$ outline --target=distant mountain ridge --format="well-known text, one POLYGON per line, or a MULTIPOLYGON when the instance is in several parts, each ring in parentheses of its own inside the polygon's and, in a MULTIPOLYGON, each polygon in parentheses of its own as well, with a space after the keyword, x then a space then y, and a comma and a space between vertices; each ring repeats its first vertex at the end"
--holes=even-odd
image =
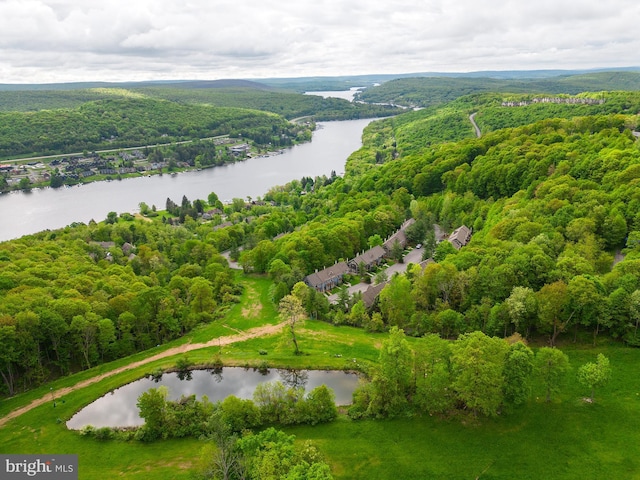
POLYGON ((618 91, 640 91, 640 72, 624 70, 616 71, 596 71, 572 75, 561 75, 553 77, 527 78, 456 77, 420 77, 398 78, 367 89, 358 95, 359 100, 370 103, 389 103, 398 105, 426 107, 444 104, 466 95, 494 92, 509 94, 523 93, 548 95, 559 94, 573 95, 585 92, 618 91))
POLYGON ((371 85, 397 79, 423 77, 476 78, 507 79, 541 79, 607 72, 640 72, 640 66, 591 69, 553 70, 521 70, 457 72, 422 72, 391 74, 376 74, 333 76, 290 77, 274 78, 232 79, 204 80, 161 80, 121 82, 105 82, 101 81, 37 84, 0 84, 0 91, 35 90, 73 90, 95 88, 133 88, 157 86, 171 86, 175 88, 253 88, 262 90, 271 88, 279 88, 301 90, 301 86, 318 85, 329 85, 335 88, 346 88, 371 85))
POLYGON ((255 81, 239 79, 223 79, 219 80, 180 80, 158 81, 128 82, 82 82, 39 84, 0 84, 0 91, 65 90, 80 90, 96 88, 132 88, 155 87, 192 88, 250 88, 262 90, 269 89, 273 87, 255 81))

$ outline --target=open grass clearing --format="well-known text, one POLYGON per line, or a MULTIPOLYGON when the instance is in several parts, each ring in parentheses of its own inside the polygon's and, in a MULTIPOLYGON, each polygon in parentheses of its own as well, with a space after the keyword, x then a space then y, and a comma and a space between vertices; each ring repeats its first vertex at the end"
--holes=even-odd
MULTIPOLYGON (((285 429, 301 440, 310 439, 316 442, 330 464, 337 479, 425 479, 513 479, 571 479, 640 478, 640 444, 636 441, 640 430, 640 378, 637 374, 640 351, 602 340, 598 346, 566 344, 562 347, 570 357, 573 368, 560 400, 547 404, 534 395, 527 406, 509 415, 475 421, 467 416, 444 419, 427 416, 380 421, 352 421, 344 416, 334 423, 313 427, 293 427, 285 429), (578 366, 594 359, 599 351, 610 357, 613 374, 611 384, 596 393, 596 402, 590 405, 582 400, 587 394, 574 378, 578 366)), ((195 439, 171 440, 147 444, 137 442, 101 441, 67 430, 64 422, 83 406, 109 391, 159 368, 171 368, 184 353, 157 360, 111 376, 67 395, 50 400, 4 425, 0 430, 0 450, 4 453, 77 453, 80 457, 80 479, 128 478, 135 479, 189 479, 203 443, 195 439)), ((351 327, 335 327, 318 321, 306 321, 299 325, 297 333, 303 355, 294 356, 289 331, 280 327, 271 335, 220 346, 211 346, 187 352, 188 359, 197 364, 207 364, 219 356, 225 365, 347 369, 364 368, 376 361, 380 344, 386 334, 369 334, 351 327)), ((199 343, 243 326, 274 325, 278 322, 274 306, 268 300, 268 280, 250 277, 246 281, 255 290, 246 289, 240 304, 231 308, 223 320, 198 328, 188 338, 62 379, 27 394, 2 401, 0 415, 63 386, 69 386, 97 374, 147 358, 160 351, 192 342, 199 343), (256 294, 262 305, 259 317, 248 321, 241 313, 247 302, 254 301, 256 294)))

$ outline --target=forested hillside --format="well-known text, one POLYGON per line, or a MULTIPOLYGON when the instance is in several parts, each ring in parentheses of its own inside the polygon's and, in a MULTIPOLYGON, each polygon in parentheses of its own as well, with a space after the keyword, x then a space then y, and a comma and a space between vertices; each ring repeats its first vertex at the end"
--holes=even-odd
POLYGON ((0 374, 3 380, 0 391, 11 395, 38 385, 48 379, 147 349, 184 334, 200 323, 213 321, 235 300, 241 289, 224 259, 211 244, 197 239, 189 229, 148 222, 135 221, 125 214, 119 223, 76 225, 51 233, 47 232, 0 244, 0 374))
POLYGON ((166 86, 122 88, 100 88, 81 90, 21 90, 0 92, 0 157, 45 155, 156 144, 222 135, 240 136, 265 145, 273 139, 290 139, 284 145, 291 145, 297 141, 297 133, 305 127, 291 125, 286 119, 305 117, 321 121, 381 117, 393 115, 402 111, 393 107, 352 103, 345 100, 244 86, 211 87, 206 85, 200 88, 177 85, 166 86))
MULTIPOLYGON (((424 243, 424 258, 431 256, 435 262, 389 278, 376 303, 367 310, 358 294, 330 306, 327 297, 308 288, 304 306, 311 317, 378 330, 396 326, 415 336, 434 332, 447 339, 476 329, 492 335, 518 334, 551 342, 606 334, 634 345, 639 343, 640 299, 640 152, 634 132, 638 124, 638 96, 633 93, 592 94, 605 102, 589 105, 550 104, 509 107, 499 105, 507 95, 468 96, 444 107, 428 109, 373 123, 365 132, 363 148, 350 157, 344 178, 305 178, 271 190, 260 203, 249 210, 242 200, 224 210, 232 226, 202 222, 195 207, 178 216, 182 226, 136 223, 124 218, 99 225, 77 226, 1 244, 0 307, 3 346, 0 366, 7 392, 38 383, 50 371, 57 373, 135 351, 183 333, 201 320, 209 321, 216 306, 233 300, 237 288, 216 251, 230 249, 248 272, 268 273, 274 282, 272 297, 277 302, 310 272, 352 257, 393 233, 407 217, 417 221, 407 234, 411 244, 424 243), (458 251, 447 241, 434 245, 434 223, 447 233, 464 224, 473 230, 471 242, 458 251), (486 132, 482 137, 450 141, 474 135, 467 114, 476 110, 486 132)), ((167 210, 177 205, 167 201, 167 210)))
POLYGON ((427 234, 434 222, 449 232, 463 224, 473 228, 472 243, 458 251, 444 241, 432 252, 435 263, 393 278, 380 295, 380 303, 365 315, 346 311, 348 321, 362 325, 378 314, 386 326, 398 326, 416 335, 433 332, 449 338, 478 329, 493 335, 519 334, 547 338, 553 345, 561 336, 588 333, 594 338, 603 332, 632 344, 638 343, 637 328, 640 294, 640 151, 632 130, 638 123, 638 115, 597 115, 567 119, 550 119, 515 128, 502 129, 479 138, 437 145, 422 145, 421 122, 402 125, 402 117, 370 126, 365 147, 351 157, 347 176, 300 198, 298 183, 272 192, 268 198, 291 204, 315 221, 275 242, 266 242, 244 255, 244 261, 264 272, 279 261, 307 273, 367 248, 370 237, 378 232, 384 239, 404 218, 414 217, 427 234), (394 150, 394 155, 380 155, 380 145, 394 150))
POLYGON ((587 91, 640 90, 640 73, 630 72, 596 72, 579 75, 570 75, 539 79, 516 79, 430 77, 420 77, 396 79, 365 90, 358 98, 363 101, 374 103, 391 103, 408 106, 426 107, 445 104, 465 95, 495 92, 537 94, 576 94, 587 91))
MULTIPOLYGON (((361 150, 352 155, 348 167, 349 172, 358 173, 367 168, 366 163, 382 163, 398 156, 404 157, 417 153, 429 151, 433 145, 466 139, 475 138, 476 134, 468 117, 474 112, 476 122, 483 133, 510 127, 521 126, 549 118, 570 118, 582 116, 603 115, 620 113, 633 115, 640 111, 640 92, 621 92, 608 92, 586 93, 573 96, 563 94, 555 96, 526 94, 492 93, 468 95, 441 106, 435 106, 407 113, 372 124, 365 133, 365 144, 361 150), (533 102, 542 99, 554 100, 558 103, 546 102, 533 102), (363 158, 364 164, 357 160, 363 158)), ((638 123, 634 117, 630 117, 627 127, 636 128, 638 123)))
POLYGON ((254 110, 178 104, 174 102, 127 96, 84 103, 79 108, 33 112, 0 112, 0 156, 39 155, 79 152, 79 151, 148 145, 227 134, 258 140, 268 132, 268 137, 285 135, 293 142, 301 127, 293 125, 277 115, 254 110))
POLYGON ((136 91, 155 98, 162 98, 180 103, 199 104, 205 104, 223 107, 248 108, 275 113, 291 120, 298 117, 311 116, 317 121, 346 120, 350 119, 383 117, 393 115, 402 111, 389 106, 352 103, 346 100, 337 98, 325 98, 315 95, 304 95, 297 93, 271 90, 267 91, 245 88, 192 88, 146 87, 136 91))
MULTIPOLYGON (((277 470, 322 478, 626 478, 638 471, 636 452, 640 301, 640 92, 610 89, 567 95, 550 89, 538 94, 513 90, 472 94, 370 124, 363 133, 363 147, 349 157, 343 176, 306 177, 272 189, 262 198, 223 205, 213 191, 206 200, 169 199, 159 208, 140 203, 140 215, 109 213, 104 221, 79 224, 0 243, 0 390, 3 452, 18 453, 35 449, 78 454, 86 478, 210 478, 232 463, 249 465, 256 478, 277 470), (165 389, 152 389, 139 396, 137 405, 146 424, 138 430, 88 426, 79 432, 66 429, 64 422, 89 402, 136 378, 214 364, 274 369, 278 367, 358 370, 363 376, 349 409, 336 409, 332 393, 323 386, 308 395, 279 383, 262 385, 252 401, 230 396, 218 404, 191 396, 168 402, 165 389), (351 263, 367 249, 381 249, 402 225, 405 244, 394 243, 376 263, 349 265, 339 282, 366 285, 359 292, 332 285, 326 293, 314 289, 308 278, 338 262, 351 263), (246 430, 279 423, 287 425, 287 436, 270 428, 255 435, 246 430), (468 226, 469 237, 462 243, 448 234, 468 226), (231 270, 226 257, 238 261, 244 271, 231 270), (265 461, 245 455, 243 444, 265 461), (196 458, 206 436, 214 439, 196 458), (482 132, 477 137, 471 114, 482 132)), ((290 124, 279 114, 210 106, 200 94, 161 100, 128 90, 60 112, 8 113, 0 127, 33 146, 59 140, 59 132, 94 142, 209 135, 229 130, 265 143, 271 135, 292 139, 309 131, 290 124)), ((204 142, 174 146, 171 159, 202 165, 218 158, 215 145, 204 142)), ((212 382, 222 377, 220 369, 213 369, 212 382)))

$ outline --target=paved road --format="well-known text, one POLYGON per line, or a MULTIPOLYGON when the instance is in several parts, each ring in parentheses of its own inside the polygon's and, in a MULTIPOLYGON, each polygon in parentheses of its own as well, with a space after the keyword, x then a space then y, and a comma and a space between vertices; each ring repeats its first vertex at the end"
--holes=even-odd
MULTIPOLYGON (((234 262, 230 257, 230 252, 228 249, 227 251, 221 252, 220 255, 227 259, 230 268, 238 270, 243 270, 243 268, 238 262, 234 262)), ((242 251, 242 248, 238 249, 242 251)))
MULTIPOLYGON (((410 263, 416 264, 421 262, 422 250, 420 249, 414 249, 405 255, 404 259, 404 263, 397 263, 385 269, 388 278, 390 278, 396 273, 404 273, 410 263)), ((367 283, 362 282, 357 284, 348 286, 347 290, 351 296, 352 295, 357 292, 363 293, 372 285, 367 283)), ((338 299, 338 294, 333 294, 328 297, 330 303, 335 304, 338 299)))
POLYGON ((469 116, 469 119, 473 126, 477 137, 480 138, 482 134, 478 126, 475 121, 475 117, 477 113, 478 112, 475 112, 469 116))
MULTIPOLYGON (((226 134, 217 136, 174 142, 159 144, 148 145, 129 147, 117 148, 100 150, 96 150, 95 153, 101 154, 102 153, 110 153, 123 151, 140 150, 147 148, 153 148, 191 143, 206 140, 230 137, 226 134)), ((76 152, 72 153, 68 153, 52 155, 10 159, 1 161, 5 164, 36 160, 47 160, 71 156, 80 156, 85 154, 82 152, 76 152)))

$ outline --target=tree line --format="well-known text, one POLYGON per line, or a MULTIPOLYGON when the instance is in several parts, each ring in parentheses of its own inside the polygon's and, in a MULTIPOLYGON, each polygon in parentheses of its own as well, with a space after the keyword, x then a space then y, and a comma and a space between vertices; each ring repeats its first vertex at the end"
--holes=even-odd
MULTIPOLYGON (((281 382, 266 382, 258 385, 253 394, 253 400, 248 399, 244 400, 232 395, 217 403, 212 403, 205 397, 198 401, 194 395, 174 401, 167 400, 167 391, 165 387, 150 389, 139 397, 137 403, 141 417, 145 420, 144 425, 136 430, 134 439, 147 442, 161 439, 191 436, 198 437, 212 433, 219 422, 223 422, 231 433, 240 433, 245 430, 250 430, 272 425, 315 424, 329 422, 335 419, 337 414, 333 391, 322 385, 315 388, 306 394, 303 387, 287 386, 281 382)), ((95 432, 91 426, 87 432, 95 432)))
MULTIPOLYGON (((354 401, 349 411, 351 418, 383 418, 409 414, 450 415, 465 411, 474 416, 494 416, 508 412, 528 402, 535 386, 548 403, 559 394, 570 369, 568 356, 558 349, 543 346, 535 353, 517 338, 512 344, 501 338, 487 336, 479 331, 460 335, 455 341, 451 342, 432 334, 421 338, 409 345, 402 330, 394 326, 381 348, 378 363, 370 374, 370 381, 361 385, 354 393, 354 401)), ((611 373, 608 359, 600 353, 596 362, 589 362, 578 369, 578 380, 590 392, 590 401, 593 401, 595 389, 606 385, 611 373)))
POLYGON ((147 222, 135 222, 119 218, 115 223, 77 225, 53 232, 45 232, 0 244, 0 371, 3 393, 11 395, 38 385, 52 378, 144 350, 182 335, 200 323, 212 321, 230 304, 236 301, 241 290, 225 260, 211 244, 194 237, 186 228, 147 222))
POLYGON ((45 110, 36 112, 0 112, 0 122, 3 126, 0 144, 0 158, 22 155, 44 155, 157 144, 223 135, 245 138, 264 145, 274 141, 283 144, 283 138, 293 143, 299 134, 309 127, 302 125, 295 125, 275 114, 246 109, 175 103, 159 99, 118 97, 84 103, 74 109, 45 110))
POLYGON ((464 96, 495 92, 508 92, 512 94, 578 94, 582 92, 619 91, 636 91, 640 89, 640 75, 636 72, 597 72, 595 73, 570 75, 547 78, 516 78, 508 79, 457 77, 419 77, 395 79, 367 89, 360 93, 358 98, 370 103, 391 102, 402 105, 426 107, 446 104, 464 96))
POLYGON ((315 446, 308 442, 298 446, 294 442, 295 437, 276 430, 274 426, 298 424, 315 424, 333 421, 338 416, 333 391, 322 385, 305 394, 303 387, 287 386, 281 382, 260 383, 254 391, 253 400, 244 400, 232 395, 219 402, 211 403, 206 396, 199 400, 193 395, 173 401, 167 400, 168 390, 164 386, 150 389, 139 396, 137 401, 140 417, 144 419, 143 426, 132 429, 95 428, 90 425, 83 428, 80 433, 103 441, 114 439, 152 442, 160 439, 194 437, 207 440, 194 474, 199 479, 287 479, 312 478, 320 480, 328 480, 332 478, 329 465, 325 463, 315 446))
MULTIPOLYGON (((349 159, 346 175, 303 195, 300 181, 270 191, 265 198, 290 207, 289 219, 313 219, 278 240, 266 239, 243 251, 240 261, 252 271, 269 272, 277 282, 280 299, 307 274, 368 248, 368 239, 376 233, 383 238, 411 216, 425 227, 415 241, 422 244, 436 222, 447 232, 463 224, 473 229, 472 243, 458 251, 444 241, 428 253, 437 261, 423 269, 411 266, 406 275, 391 278, 373 309, 363 313, 360 305, 355 315, 311 302, 308 313, 324 311, 324 318, 332 320, 346 313, 349 323, 400 327, 413 336, 433 333, 452 338, 478 329, 490 335, 544 335, 553 345, 561 334, 577 338, 589 333, 595 342, 602 332, 633 345, 638 343, 640 289, 638 263, 640 230, 639 201, 637 185, 640 159, 632 131, 638 118, 626 115, 597 115, 567 119, 546 119, 521 127, 499 130, 479 138, 412 149, 408 135, 401 144, 396 129, 385 121, 366 130, 364 147, 349 159), (378 162, 376 145, 397 149, 394 158, 378 162)), ((352 298, 349 307, 358 304, 358 298, 352 298)))

